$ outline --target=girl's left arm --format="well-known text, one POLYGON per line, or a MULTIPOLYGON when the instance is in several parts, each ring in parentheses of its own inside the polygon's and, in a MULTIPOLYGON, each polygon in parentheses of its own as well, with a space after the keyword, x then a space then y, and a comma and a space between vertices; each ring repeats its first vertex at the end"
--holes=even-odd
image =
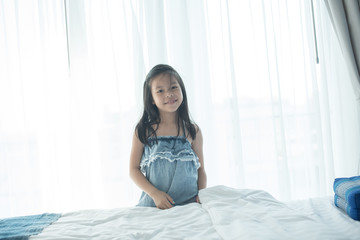
POLYGON ((204 165, 203 148, 203 139, 202 134, 200 128, 198 128, 195 140, 192 143, 192 147, 194 151, 198 157, 199 158, 200 166, 198 170, 198 188, 199 190, 207 187, 207 178, 204 165))

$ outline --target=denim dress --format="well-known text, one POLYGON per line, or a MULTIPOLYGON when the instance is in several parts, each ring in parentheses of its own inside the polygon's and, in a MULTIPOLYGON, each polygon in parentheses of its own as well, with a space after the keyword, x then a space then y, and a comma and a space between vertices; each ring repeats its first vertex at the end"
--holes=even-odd
MULTIPOLYGON (((192 148, 190 143, 185 136, 160 136, 156 138, 149 138, 149 144, 144 146, 144 150, 140 164, 140 169, 151 184, 159 190, 164 192, 171 196, 176 204, 172 205, 182 205, 196 201, 196 197, 198 193, 198 169, 200 166, 199 160, 192 148)), ((143 191, 137 206, 141 206, 156 207, 156 206, 152 198, 143 191)))

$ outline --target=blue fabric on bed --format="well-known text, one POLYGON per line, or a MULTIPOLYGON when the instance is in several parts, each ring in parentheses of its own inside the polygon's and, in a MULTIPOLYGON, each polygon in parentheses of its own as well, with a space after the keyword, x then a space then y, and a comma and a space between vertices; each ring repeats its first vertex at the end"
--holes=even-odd
POLYGON ((334 182, 334 186, 333 186, 335 194, 344 199, 351 208, 360 208, 360 176, 353 176, 355 177, 345 178, 336 178, 334 182))
POLYGON ((335 194, 334 198, 334 202, 336 206, 345 211, 349 216, 355 220, 360 220, 360 209, 356 208, 352 208, 346 201, 346 200, 342 198, 335 194))
POLYGON ((39 234, 46 227, 58 219, 62 215, 51 213, 43 213, 45 214, 27 216, 8 218, 4 219, 0 219, 0 240, 6 239, 17 240, 25 240, 29 238, 29 236, 39 234))

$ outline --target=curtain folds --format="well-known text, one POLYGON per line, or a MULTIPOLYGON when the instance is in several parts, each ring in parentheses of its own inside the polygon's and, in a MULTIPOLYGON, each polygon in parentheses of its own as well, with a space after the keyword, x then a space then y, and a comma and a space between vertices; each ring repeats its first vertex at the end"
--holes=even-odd
MULTIPOLYGON (((345 62, 347 67, 350 74, 350 78, 356 98, 358 102, 356 109, 359 117, 360 115, 360 0, 349 0, 337 1, 325 0, 326 7, 333 27, 340 45, 345 62)), ((357 159, 358 159, 357 174, 360 175, 360 154, 358 154, 357 159)))
POLYGON ((87 208, 109 208, 135 205, 141 192, 129 178, 128 169, 132 135, 142 110, 142 86, 146 74, 156 63, 169 63, 182 75, 187 91, 191 116, 201 128, 204 138, 205 167, 208 175, 208 185, 225 185, 240 188, 253 188, 266 190, 280 200, 298 199, 328 195, 332 192, 333 177, 356 174, 359 134, 359 117, 352 110, 356 103, 350 81, 354 71, 347 71, 338 41, 333 40, 336 33, 332 29, 323 1, 316 1, 316 21, 318 25, 320 64, 316 64, 310 0, 301 1, 223 0, 210 1, 200 0, 138 0, 74 1, 20 0, 16 1, 0 1, 0 217, 50 212, 63 212, 87 208))
POLYGON ((350 72, 353 85, 356 96, 360 105, 360 4, 359 0, 347 0, 339 1, 325 0, 326 5, 332 24, 334 28, 348 67, 350 72))

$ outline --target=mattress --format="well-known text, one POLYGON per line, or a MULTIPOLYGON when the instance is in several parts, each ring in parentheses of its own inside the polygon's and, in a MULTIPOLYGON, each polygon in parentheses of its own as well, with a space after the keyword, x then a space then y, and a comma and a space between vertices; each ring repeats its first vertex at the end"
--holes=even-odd
POLYGON ((177 206, 167 210, 145 207, 137 207, 110 209, 91 209, 65 213, 55 222, 43 230, 39 235, 31 236, 30 240, 51 239, 99 239, 104 240, 113 239, 252 239, 335 239, 360 240, 360 222, 353 220, 338 208, 334 206, 333 197, 314 198, 301 201, 294 201, 285 203, 277 200, 265 191, 249 189, 236 189, 224 186, 214 186, 202 190, 198 193, 202 204, 194 203, 182 206, 177 206))

